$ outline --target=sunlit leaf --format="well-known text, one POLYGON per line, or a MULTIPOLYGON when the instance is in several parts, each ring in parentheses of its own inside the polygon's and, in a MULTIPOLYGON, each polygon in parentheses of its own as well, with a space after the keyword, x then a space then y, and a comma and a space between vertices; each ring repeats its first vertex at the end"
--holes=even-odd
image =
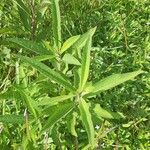
POLYGON ((41 55, 39 56, 35 56, 34 59, 38 61, 41 61, 50 60, 56 57, 52 55, 41 55))
POLYGON ((75 127, 76 127, 76 123, 77 119, 76 121, 77 115, 77 113, 75 112, 73 113, 69 113, 66 118, 67 120, 67 127, 69 131, 73 136, 77 137, 77 133, 75 127))
POLYGON ((90 30, 89 33, 89 37, 86 42, 84 49, 83 47, 82 61, 81 70, 81 74, 80 79, 81 77, 80 84, 80 89, 81 91, 84 87, 87 81, 89 73, 90 59, 90 54, 92 41, 92 37, 96 29, 97 28, 94 28, 90 30))
POLYGON ((120 84, 132 79, 138 75, 144 72, 140 70, 138 71, 137 71, 121 74, 114 74, 105 78, 94 84, 92 88, 90 89, 89 94, 90 95, 96 94, 102 91, 104 91, 112 88, 120 84))
POLYGON ((68 94, 70 95, 65 95, 53 97, 50 98, 50 97, 43 98, 41 101, 39 101, 37 105, 41 105, 52 106, 58 104, 60 102, 64 102, 62 101, 67 100, 72 98, 76 95, 72 94, 68 94))
POLYGON ((80 67, 81 64, 75 57, 68 53, 66 54, 65 54, 62 60, 66 63, 68 64, 79 65, 80 67))
POLYGON ((61 49, 61 53, 65 52, 68 48, 69 48, 79 39, 80 35, 76 35, 78 36, 73 36, 66 40, 62 46, 61 49))
POLYGON ((89 106, 84 99, 80 99, 79 104, 79 109, 81 117, 82 122, 85 128, 88 135, 89 144, 91 144, 91 146, 94 146, 94 136, 95 136, 93 123, 92 121, 91 114, 89 110, 89 106))
POLYGON ((51 6, 52 20, 53 37, 54 41, 54 46, 56 47, 57 51, 59 51, 61 47, 61 22, 60 11, 59 4, 59 0, 51 0, 51 6))
POLYGON ((94 110, 94 111, 98 118, 102 118, 100 117, 107 119, 118 119, 125 118, 125 117, 122 113, 118 112, 112 112, 104 109, 99 105, 101 104, 96 104, 93 110, 94 110))

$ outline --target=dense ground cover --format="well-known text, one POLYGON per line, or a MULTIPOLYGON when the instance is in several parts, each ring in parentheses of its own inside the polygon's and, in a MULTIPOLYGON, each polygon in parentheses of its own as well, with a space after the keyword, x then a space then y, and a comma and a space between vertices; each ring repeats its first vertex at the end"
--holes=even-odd
POLYGON ((0 53, 0 140, 0 149, 53 149, 65 149, 108 149, 147 150, 150 146, 149 142, 150 136, 149 132, 150 74, 150 40, 149 33, 150 29, 149 22, 149 0, 60 0, 58 5, 58 0, 12 0, 2 0, 0 7, 1 24, 0 35, 1 40, 0 53))

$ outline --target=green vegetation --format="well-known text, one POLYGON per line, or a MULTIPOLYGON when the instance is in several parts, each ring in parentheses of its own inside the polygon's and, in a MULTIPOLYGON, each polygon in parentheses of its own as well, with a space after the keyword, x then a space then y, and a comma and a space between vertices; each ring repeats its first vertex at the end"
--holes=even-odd
POLYGON ((148 0, 63 0, 2 0, 0 6, 1 25, 0 34, 1 41, 0 50, 0 106, 0 149, 3 150, 49 150, 97 150, 101 149, 108 150, 138 150, 146 150, 150 148, 149 118, 150 106, 150 36, 148 0))

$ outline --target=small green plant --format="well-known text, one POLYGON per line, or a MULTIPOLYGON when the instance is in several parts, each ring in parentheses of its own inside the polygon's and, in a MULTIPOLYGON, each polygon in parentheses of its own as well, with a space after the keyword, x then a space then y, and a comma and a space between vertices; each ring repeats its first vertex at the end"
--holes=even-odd
POLYGON ((99 142, 105 135, 103 127, 105 119, 125 119, 125 116, 120 112, 113 112, 109 110, 105 110, 99 103, 95 103, 94 97, 104 91, 108 90, 134 78, 143 72, 142 70, 120 74, 113 74, 95 83, 89 81, 90 63, 90 55, 92 47, 92 38, 96 30, 96 26, 83 34, 70 37, 63 44, 61 34, 61 20, 59 6, 59 0, 51 0, 51 6, 53 38, 53 43, 46 41, 37 42, 32 40, 36 37, 33 34, 33 39, 29 40, 20 38, 10 38, 7 40, 17 44, 25 50, 32 52, 29 57, 19 54, 15 55, 17 60, 16 69, 16 84, 8 91, 0 95, 1 99, 7 99, 13 96, 16 100, 16 109, 19 110, 24 106, 24 116, 19 112, 20 115, 8 115, 4 113, 0 118, 0 122, 8 123, 9 122, 13 124, 16 123, 22 124, 22 129, 23 137, 20 145, 12 145, 15 147, 19 146, 25 149, 37 148, 41 145, 43 145, 44 149, 68 149, 88 149, 90 150, 98 147, 99 142), (33 71, 36 77, 36 81, 33 80, 34 76, 30 75, 33 71), (67 127, 69 134, 65 131, 67 127), (94 128, 98 126, 99 129, 94 128))

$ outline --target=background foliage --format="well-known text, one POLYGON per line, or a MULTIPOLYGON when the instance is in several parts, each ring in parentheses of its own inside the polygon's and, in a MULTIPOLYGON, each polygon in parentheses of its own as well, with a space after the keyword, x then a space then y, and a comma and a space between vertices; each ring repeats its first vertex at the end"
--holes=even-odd
MULTIPOLYGON (((20 62, 20 54, 40 61, 44 59, 44 63, 51 68, 59 68, 58 63, 51 63, 49 59, 53 61, 53 57, 48 56, 47 48, 52 54, 53 44, 57 47, 61 43, 53 42, 56 38, 54 32, 53 16, 51 15, 54 10, 51 6, 52 1, 46 0, 23 0, 1 0, 0 9, 1 24, 0 35, 1 40, 0 53, 0 102, 1 106, 0 111, 0 149, 82 149, 87 143, 88 137, 81 120, 87 121, 87 125, 89 120, 84 119, 84 113, 88 113, 88 106, 85 108, 81 105, 79 109, 81 114, 81 119, 79 116, 79 111, 75 111, 71 116, 67 114, 67 110, 73 107, 71 103, 63 102, 63 107, 51 103, 51 108, 43 106, 44 110, 39 108, 36 102, 45 98, 68 94, 68 90, 62 90, 63 88, 56 83, 45 77, 30 65, 20 62), (43 125, 56 122, 50 134, 47 132, 41 133, 43 126, 43 125), (60 117, 62 112, 67 115, 64 119, 60 117), (49 113, 53 114, 48 122, 47 117, 49 113), (46 55, 41 58, 36 55, 35 51, 41 55, 46 55), (58 110, 63 110, 60 114, 55 112, 58 110), (55 118, 60 118, 59 123, 55 118), (41 116, 43 112, 46 116, 41 116)), ((93 105, 97 103, 107 110, 114 112, 122 112, 126 118, 117 120, 105 118, 92 118, 95 130, 99 133, 97 149, 138 149, 147 150, 150 146, 148 141, 150 137, 149 130, 150 77, 150 40, 149 33, 150 29, 149 24, 149 0, 96 0, 59 0, 60 5, 62 44, 71 36, 80 35, 84 34, 90 29, 97 26, 93 39, 93 44, 91 50, 91 58, 90 71, 88 80, 94 83, 112 74, 130 72, 141 69, 145 72, 138 76, 135 81, 129 81, 114 88, 103 92, 89 99, 93 105), (98 130, 99 126, 101 130, 98 130)), ((73 83, 72 74, 74 64, 78 66, 80 58, 75 57, 79 59, 72 60, 70 67, 71 72, 67 71, 67 75, 73 83)), ((95 106, 90 106, 91 112, 95 106)), ((61 81, 65 79, 60 77, 61 81)))

